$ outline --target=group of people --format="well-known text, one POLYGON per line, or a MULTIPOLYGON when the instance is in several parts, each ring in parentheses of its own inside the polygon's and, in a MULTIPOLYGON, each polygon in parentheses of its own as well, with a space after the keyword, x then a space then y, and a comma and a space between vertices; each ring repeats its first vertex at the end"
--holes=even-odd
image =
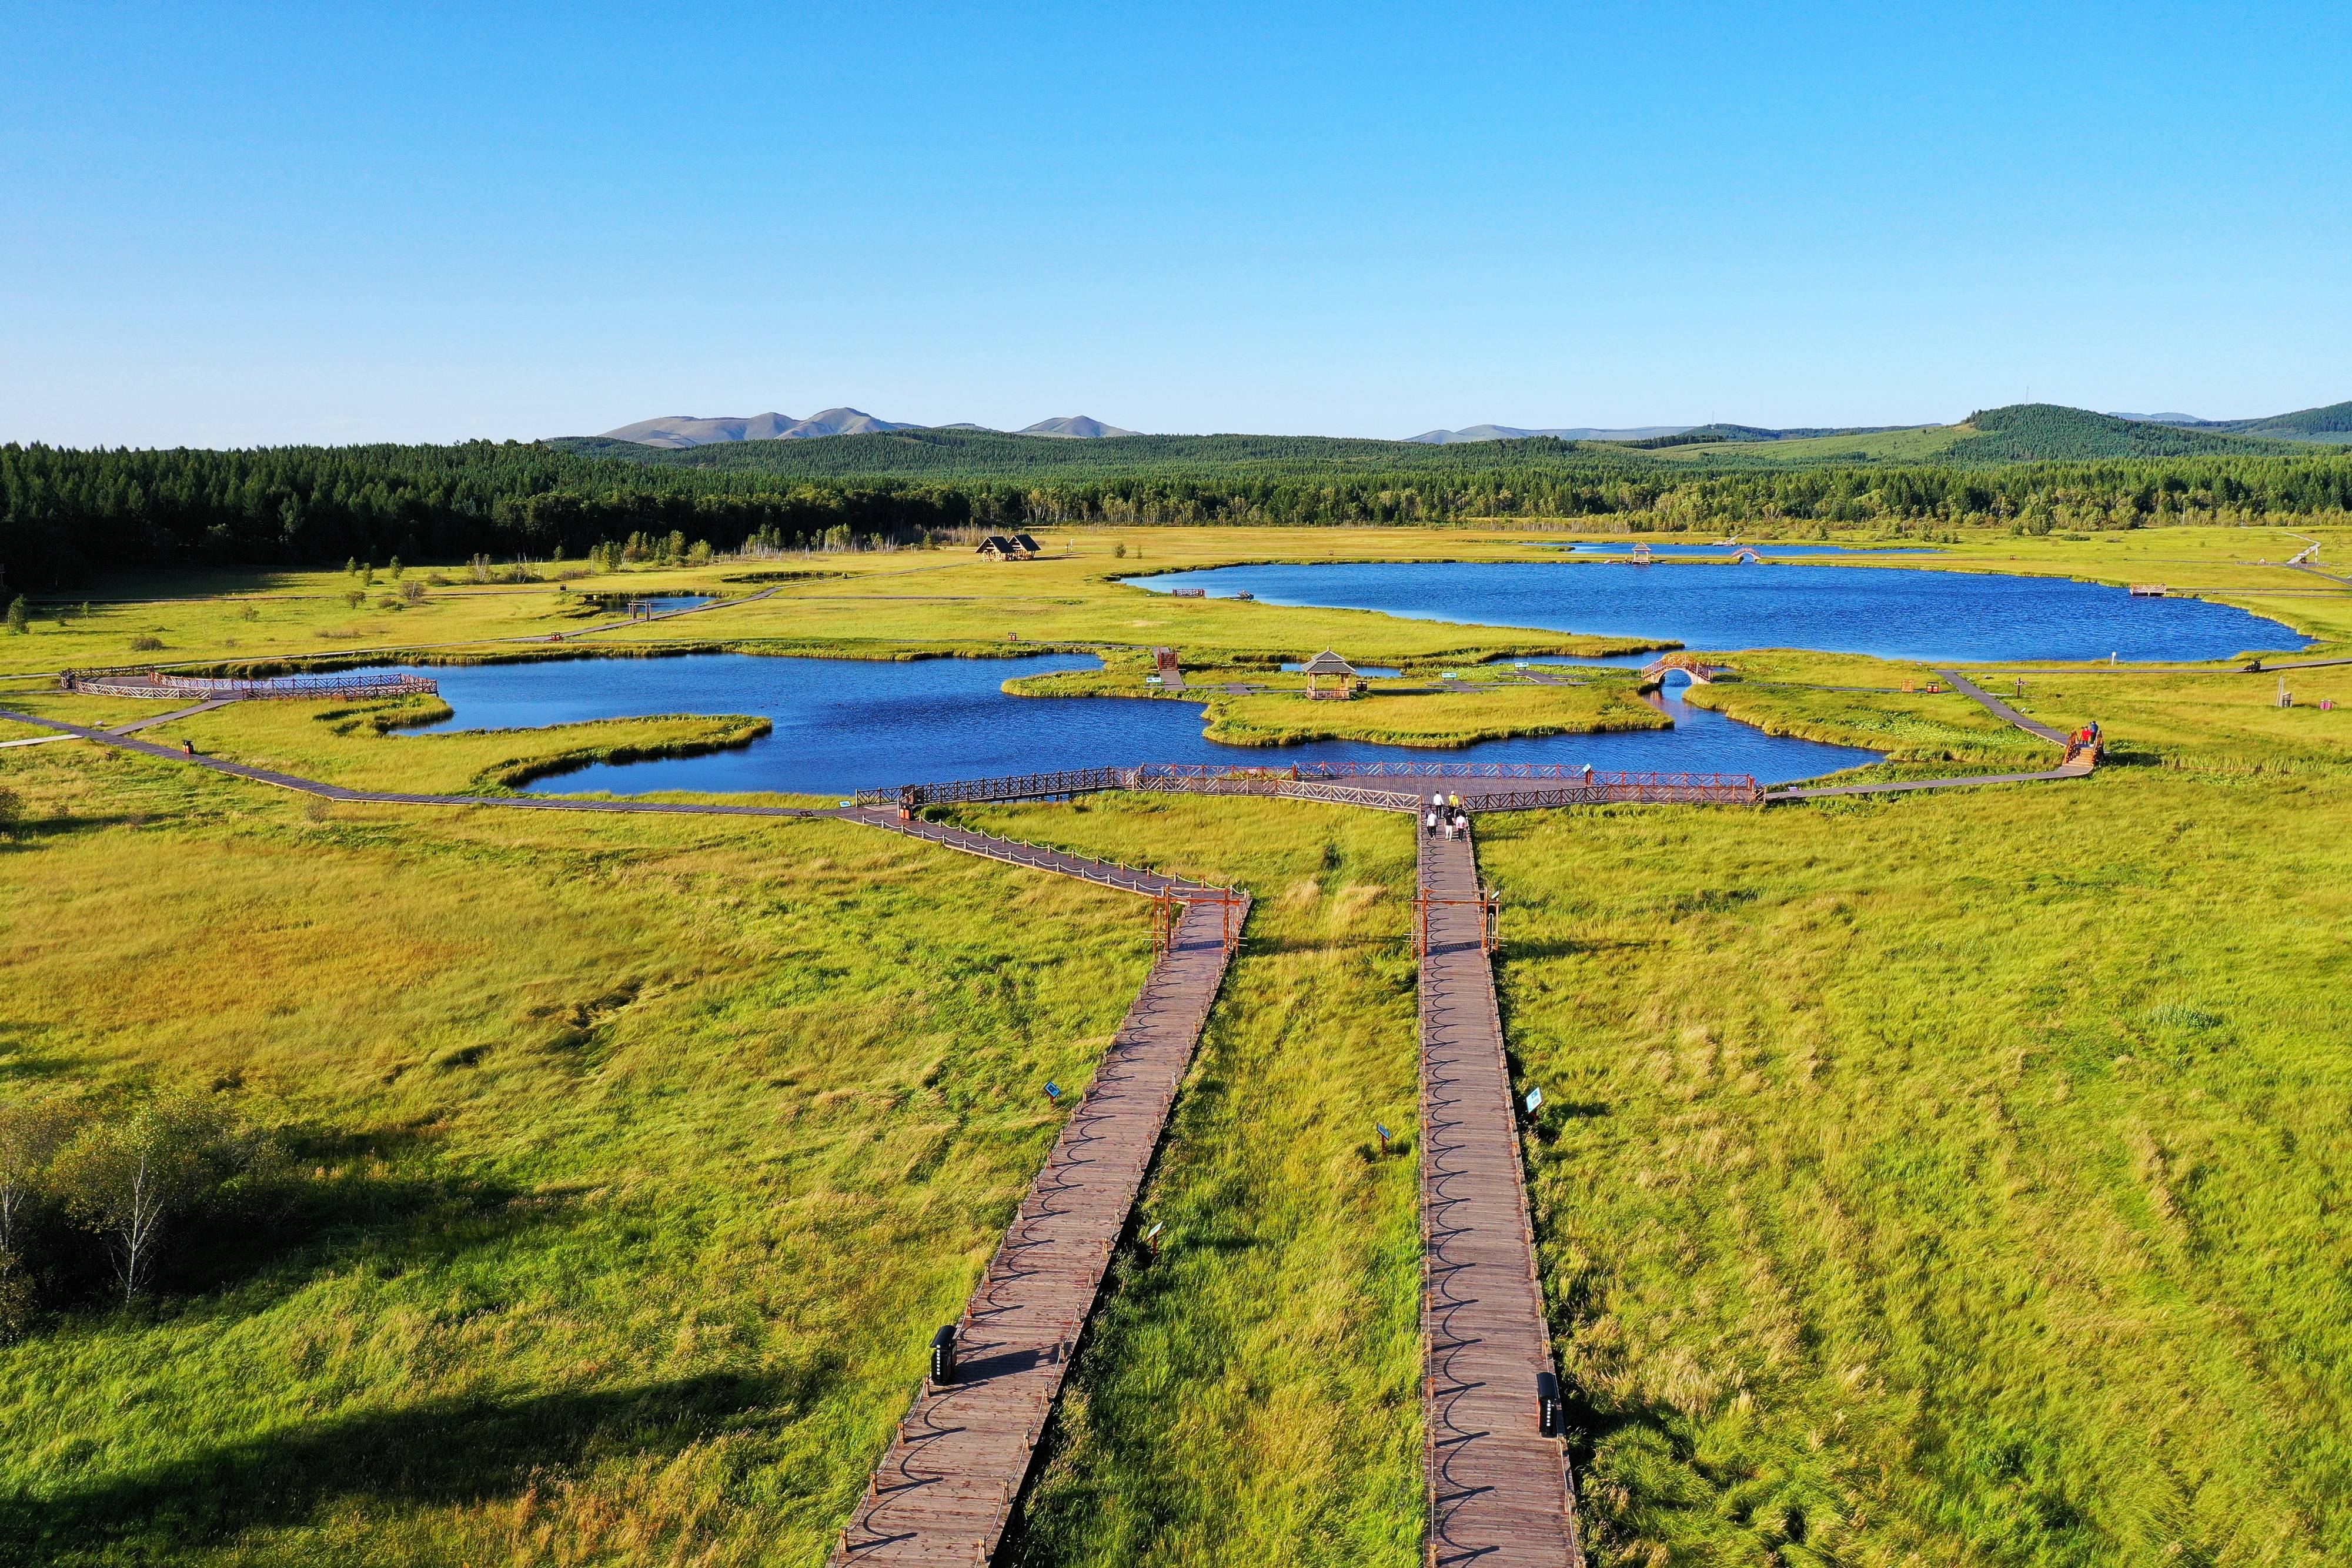
POLYGON ((1468 814, 1462 807, 1459 795, 1433 792, 1424 814, 1423 829, 1425 836, 1435 837, 1441 833, 1448 839, 1468 836, 1470 826, 1468 814))
POLYGON ((2103 731, 2095 720, 2088 723, 2069 737, 2065 760, 2072 761, 2078 754, 2088 753, 2095 757, 2103 745, 2103 731))

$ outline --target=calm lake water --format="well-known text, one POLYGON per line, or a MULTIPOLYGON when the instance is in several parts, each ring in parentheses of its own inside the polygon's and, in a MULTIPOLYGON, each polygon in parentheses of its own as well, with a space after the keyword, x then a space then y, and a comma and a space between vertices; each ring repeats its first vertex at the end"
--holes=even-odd
POLYGON ((2058 579, 1907 570, 1792 565, 1640 564, 1598 560, 1525 563, 1352 563, 1230 567, 1128 580, 1155 592, 1196 587, 1221 597, 1244 591, 1270 604, 1372 609, 1408 618, 1673 640, 1703 651, 1787 646, 1928 661, 2093 660, 2190 661, 2229 658, 2243 652, 2299 650, 2309 641, 2281 624, 2235 608, 2189 599, 2134 599, 2123 589, 2058 579))
POLYGON ((1638 540, 1630 538, 1624 541, 1576 541, 1541 546, 1582 553, 1618 556, 1632 554, 1639 543, 1647 543, 1653 555, 1717 558, 1727 558, 1748 549, 1764 557, 1911 556, 1937 553, 1925 548, 1895 547, 1881 549, 1868 549, 1820 544, 1763 543, 1748 545, 1674 542, 1661 542, 1654 538, 1638 540))
POLYGON ((1446 751, 1327 741, 1286 747, 1229 747, 1204 740, 1202 707, 1179 700, 1013 697, 998 688, 1013 676, 1097 666, 1092 657, 1060 655, 889 663, 702 653, 685 657, 581 659, 495 665, 412 668, 436 680, 455 716, 433 730, 506 728, 675 713, 764 715, 775 722, 774 733, 738 751, 591 768, 533 784, 537 793, 769 790, 823 794, 913 782, 1141 761, 1263 763, 1398 759, 1557 762, 1609 770, 1746 772, 1776 783, 1875 761, 1874 753, 1777 737, 1669 699, 1675 730, 1496 741, 1446 751))

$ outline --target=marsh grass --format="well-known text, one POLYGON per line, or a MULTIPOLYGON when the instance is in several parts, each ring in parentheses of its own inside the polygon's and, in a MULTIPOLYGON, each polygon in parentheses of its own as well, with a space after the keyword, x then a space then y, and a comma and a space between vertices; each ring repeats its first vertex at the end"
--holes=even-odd
POLYGON ((1480 857, 1507 898, 1503 998, 1518 1071, 1557 1103, 1529 1142, 1541 1253, 1564 1370, 1580 1396, 1581 1505, 1599 1563, 2323 1563, 2352 1554, 2352 1413, 2342 1396, 2352 1355, 2352 1246, 2325 1219, 2352 1182, 2352 1007, 2346 1003, 2349 792, 2335 779, 2265 786, 2122 769, 2086 783, 1737 814, 1658 809, 1485 820, 1480 857))
POLYGON ((1502 737, 1670 727, 1671 719, 1639 698, 1632 676, 1615 672, 1580 685, 1517 685, 1484 689, 1444 690, 1413 680, 1374 680, 1364 695, 1350 701, 1311 701, 1306 698, 1303 677, 1240 665, 1188 670, 1186 687, 1171 690, 1148 686, 1140 660, 1115 657, 1105 669, 1059 672, 1008 680, 1003 689, 1015 695, 1055 698, 1097 697, 1192 702, 1202 707, 1204 736, 1234 745, 1280 746, 1318 739, 1351 739, 1405 746, 1447 747, 1502 737), (1210 689, 1225 681, 1273 688, 1240 695, 1210 689))
POLYGON ((159 1081, 220 1093, 287 1132, 304 1159, 296 1218, 265 1234, 188 1236, 131 1312, 67 1291, 28 1338, 0 1350, 0 1561, 52 1563, 819 1562, 917 1380, 931 1326, 954 1316, 1056 1129, 1041 1082, 1083 1083, 1148 964, 1148 922, 1136 900, 827 821, 769 824, 327 808, 144 758, 58 747, 13 755, 29 831, 0 848, 0 1089, 76 1097, 159 1081))

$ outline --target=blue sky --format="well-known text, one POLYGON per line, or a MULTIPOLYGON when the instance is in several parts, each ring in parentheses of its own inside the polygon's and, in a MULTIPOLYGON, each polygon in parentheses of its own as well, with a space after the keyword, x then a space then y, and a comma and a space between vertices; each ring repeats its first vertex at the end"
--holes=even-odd
POLYGON ((2030 397, 2109 409, 2248 415, 2352 398, 2352 33, 2341 6, 114 6, 90 4, 0 10, 0 438, 83 444, 234 444, 572 434, 663 413, 810 413, 844 402, 894 419, 1013 425, 1077 412, 1147 430, 1406 435, 1435 425, 1914 423, 2030 397))

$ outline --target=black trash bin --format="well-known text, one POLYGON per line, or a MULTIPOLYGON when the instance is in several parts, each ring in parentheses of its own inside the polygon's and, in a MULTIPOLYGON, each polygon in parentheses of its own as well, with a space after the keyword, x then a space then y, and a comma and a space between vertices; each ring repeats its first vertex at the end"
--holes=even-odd
POLYGON ((955 1351, 956 1327, 951 1324, 938 1329, 931 1344, 930 1379, 936 1385, 943 1386, 952 1385, 955 1378, 955 1351))
POLYGON ((1555 1375, 1549 1372, 1538 1373, 1536 1382, 1539 1432, 1543 1437, 1555 1437, 1561 1435, 1561 1406, 1559 1383, 1555 1375))

